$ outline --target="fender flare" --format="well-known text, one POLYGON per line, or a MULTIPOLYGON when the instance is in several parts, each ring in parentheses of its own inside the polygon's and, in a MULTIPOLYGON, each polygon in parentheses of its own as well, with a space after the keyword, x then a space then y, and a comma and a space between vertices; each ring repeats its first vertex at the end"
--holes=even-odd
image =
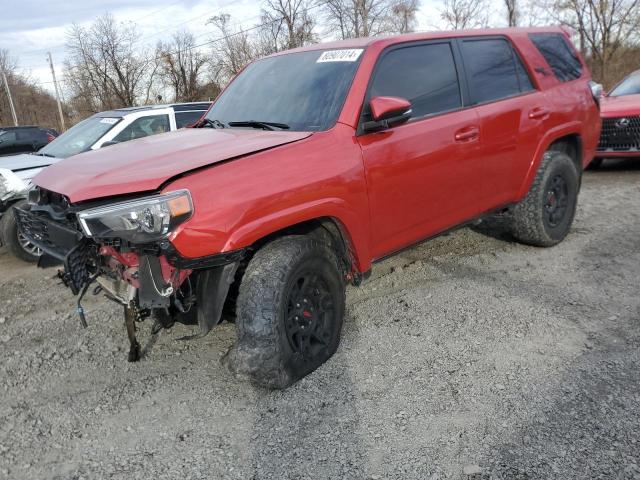
POLYGON ((544 155, 552 144, 556 141, 564 137, 571 135, 576 135, 582 138, 582 122, 578 121, 574 121, 559 126, 547 131, 539 143, 526 175, 523 183, 518 191, 517 200, 518 201, 525 197, 530 187, 534 180, 544 155))
POLYGON ((354 267, 360 272, 366 272, 371 266, 369 239, 367 234, 368 212, 364 220, 344 199, 334 197, 314 200, 286 209, 275 211, 270 214, 248 223, 242 224, 230 234, 224 246, 223 251, 230 251, 251 246, 261 239, 295 225, 314 220, 329 218, 335 221, 354 260, 354 267))

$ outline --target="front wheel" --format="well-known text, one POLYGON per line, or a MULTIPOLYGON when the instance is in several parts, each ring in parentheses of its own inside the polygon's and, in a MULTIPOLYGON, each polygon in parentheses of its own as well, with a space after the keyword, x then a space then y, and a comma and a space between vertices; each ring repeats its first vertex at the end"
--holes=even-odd
POLYGON ((26 205, 27 201, 23 201, 17 203, 6 211, 0 220, 0 227, 2 230, 2 237, 8 250, 15 256, 27 262, 33 263, 37 262, 42 253, 40 249, 29 241, 18 229, 13 208, 16 207, 22 207, 26 205))
POLYGON ((316 369, 334 354, 339 344, 345 305, 345 278, 336 255, 329 246, 306 236, 288 236, 273 241, 258 251, 248 264, 241 283, 237 303, 236 325, 238 340, 225 358, 225 362, 234 373, 249 377, 253 382, 263 387, 280 389, 285 388, 316 369))
POLYGON ((548 247, 555 245, 561 241, 567 236, 575 215, 579 185, 579 173, 572 159, 567 154, 557 151, 547 151, 544 156, 539 169, 526 197, 514 207, 511 227, 513 235, 521 242, 535 246, 548 247))

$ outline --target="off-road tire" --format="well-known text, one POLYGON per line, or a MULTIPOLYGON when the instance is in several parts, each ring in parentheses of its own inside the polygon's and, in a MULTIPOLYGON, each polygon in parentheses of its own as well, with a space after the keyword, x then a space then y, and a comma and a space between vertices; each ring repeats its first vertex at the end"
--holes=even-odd
POLYGON ((345 276, 337 255, 328 245, 308 236, 287 236, 275 240, 258 250, 248 264, 239 288, 236 323, 237 341, 223 360, 230 370, 237 375, 247 377, 255 384, 272 389, 283 389, 315 370, 332 356, 338 348, 343 320, 345 300, 345 276), (312 331, 323 339, 313 337, 307 342, 301 340, 312 331), (291 299, 304 298, 304 304, 299 311, 300 305, 291 299), (308 320, 306 327, 300 326, 308 320))
POLYGON ((511 223, 511 233, 519 241, 526 244, 542 247, 549 247, 555 245, 564 239, 570 230, 575 214, 580 180, 578 171, 572 159, 565 153, 559 151, 549 150, 544 156, 535 178, 525 198, 513 208, 511 223), (561 205, 560 198, 556 191, 566 192, 566 205, 563 213, 553 209, 561 205), (552 213, 557 213, 555 218, 552 213))
POLYGON ((27 201, 21 201, 12 206, 5 212, 0 220, 0 227, 3 241, 5 244, 7 249, 16 257, 26 262, 33 263, 37 262, 40 255, 36 255, 24 249, 19 240, 19 235, 15 215, 13 211, 14 206, 21 207, 26 205, 27 201))

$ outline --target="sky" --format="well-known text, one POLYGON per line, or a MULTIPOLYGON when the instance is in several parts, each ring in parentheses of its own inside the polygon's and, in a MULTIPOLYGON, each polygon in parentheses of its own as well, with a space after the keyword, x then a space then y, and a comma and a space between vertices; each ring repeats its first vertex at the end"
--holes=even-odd
MULTIPOLYGON (((58 79, 62 78, 62 64, 65 54, 66 33, 72 24, 88 25, 100 15, 109 12, 119 21, 132 21, 138 26, 142 43, 153 46, 160 40, 166 39, 175 31, 188 28, 195 36, 198 43, 218 37, 212 25, 206 25, 206 19, 223 12, 231 15, 233 24, 241 28, 247 28, 259 23, 261 0, 51 0, 0 0, 0 48, 8 49, 11 55, 17 59, 20 71, 29 75, 44 88, 53 91, 52 78, 46 55, 51 52, 58 79)), ((423 0, 418 16, 419 30, 431 30, 438 26, 441 0, 423 0)))

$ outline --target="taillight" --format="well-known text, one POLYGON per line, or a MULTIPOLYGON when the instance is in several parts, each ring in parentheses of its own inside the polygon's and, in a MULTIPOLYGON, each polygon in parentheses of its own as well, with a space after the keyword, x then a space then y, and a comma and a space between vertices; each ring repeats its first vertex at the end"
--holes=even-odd
POLYGON ((53 141, 56 137, 50 133, 48 132, 46 133, 47 137, 47 141, 49 142, 53 141))

